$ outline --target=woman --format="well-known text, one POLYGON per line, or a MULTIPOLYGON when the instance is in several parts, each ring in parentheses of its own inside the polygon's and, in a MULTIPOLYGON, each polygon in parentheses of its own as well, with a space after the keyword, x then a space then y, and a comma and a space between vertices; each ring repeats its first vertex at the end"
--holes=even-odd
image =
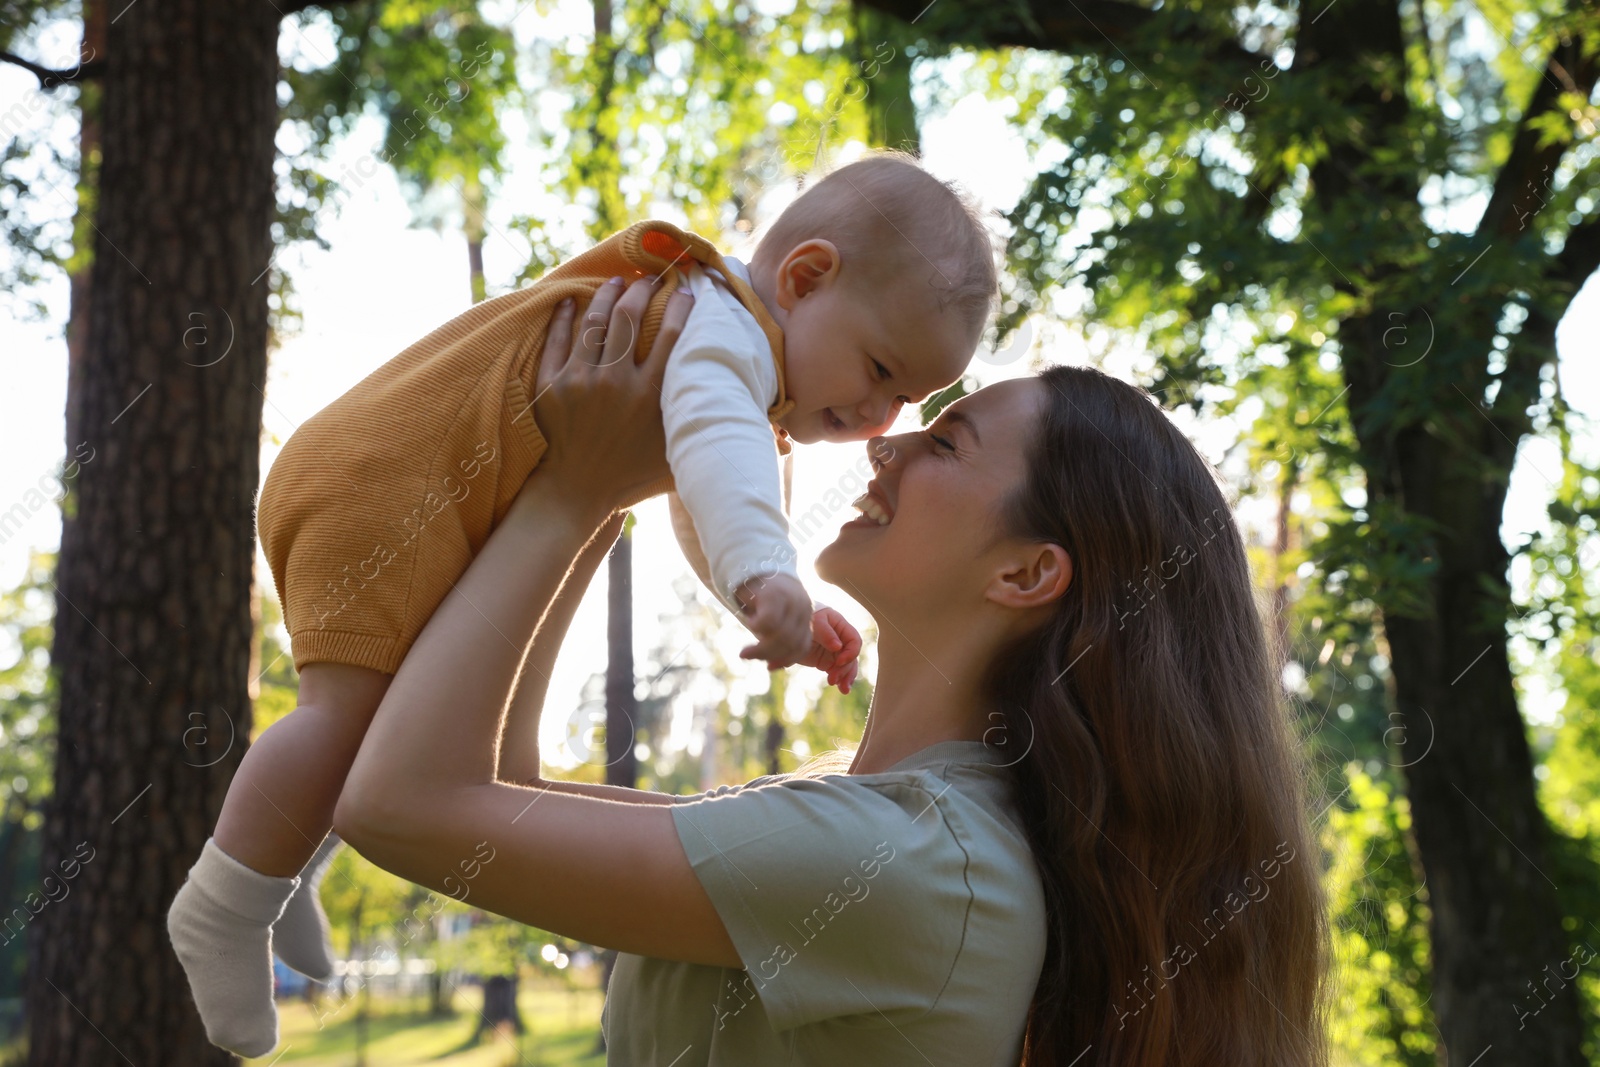
MULTIPOLYGON (((865 732, 846 773, 778 777, 691 798, 540 780, 533 744, 495 744, 527 648, 526 688, 535 707, 576 602, 621 526, 612 506, 656 474, 645 457, 661 455, 656 385, 688 303, 677 297, 647 359, 625 359, 628 330, 552 329, 537 412, 551 450, 479 557, 429 623, 388 689, 337 806, 338 833, 385 869, 514 919, 620 952, 605 1019, 611 1062, 627 1064, 1120 1065, 1320 1065, 1325 927, 1292 737, 1278 703, 1241 543, 1211 470, 1142 393, 1092 370, 1061 368, 989 387, 949 405, 926 431, 873 440, 872 502, 818 558, 817 573, 864 604, 880 625, 879 672, 865 732)), ((643 281, 590 313, 636 316, 650 292, 643 281)))

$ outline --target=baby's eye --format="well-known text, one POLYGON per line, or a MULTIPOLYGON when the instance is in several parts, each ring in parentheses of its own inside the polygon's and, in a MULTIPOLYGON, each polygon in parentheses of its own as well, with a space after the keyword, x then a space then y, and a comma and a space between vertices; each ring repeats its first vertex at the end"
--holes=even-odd
POLYGON ((872 360, 873 365, 876 369, 880 376, 880 380, 886 380, 890 375, 885 366, 880 362, 876 360, 872 360))

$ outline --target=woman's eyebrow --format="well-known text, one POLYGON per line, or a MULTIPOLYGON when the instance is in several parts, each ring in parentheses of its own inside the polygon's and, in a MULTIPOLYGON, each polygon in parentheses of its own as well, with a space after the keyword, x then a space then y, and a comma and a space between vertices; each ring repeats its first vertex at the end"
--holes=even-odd
POLYGON ((982 441, 974 420, 961 411, 953 409, 947 409, 941 415, 950 423, 962 426, 970 433, 975 442, 981 446, 982 441))

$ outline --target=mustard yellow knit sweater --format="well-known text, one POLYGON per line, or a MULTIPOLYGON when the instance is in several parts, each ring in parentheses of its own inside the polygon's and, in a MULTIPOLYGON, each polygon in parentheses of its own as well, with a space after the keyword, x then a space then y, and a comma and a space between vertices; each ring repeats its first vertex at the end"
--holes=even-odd
MULTIPOLYGON (((530 287, 480 303, 404 350, 295 430, 271 468, 258 501, 258 528, 291 636, 295 667, 326 660, 394 673, 431 614, 478 553, 548 446, 533 418, 534 385, 551 315, 561 299, 574 297, 580 315, 599 286, 612 277, 664 276, 665 282, 646 311, 634 355, 641 361, 650 351, 671 293, 691 259, 716 270, 765 331, 778 369, 779 395, 767 414, 775 422, 794 407, 785 386, 782 334, 755 293, 728 268, 711 242, 661 221, 645 221, 627 228, 551 272, 530 287)), ((640 500, 672 489, 669 476, 638 494, 640 500)), ((780 452, 788 453, 787 435, 774 425, 780 452)))

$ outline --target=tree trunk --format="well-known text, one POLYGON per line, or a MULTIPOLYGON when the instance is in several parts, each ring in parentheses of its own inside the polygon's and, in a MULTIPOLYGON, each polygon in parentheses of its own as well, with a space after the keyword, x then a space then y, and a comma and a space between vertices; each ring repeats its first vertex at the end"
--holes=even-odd
MULTIPOLYGON (((1360 286, 1329 275, 1336 287, 1377 304, 1340 323, 1338 340, 1372 513, 1386 509, 1378 528, 1418 519, 1434 528, 1401 546, 1428 570, 1420 609, 1400 583, 1380 583, 1376 595, 1391 656, 1398 710, 1405 722, 1408 792, 1432 915, 1434 1008, 1443 1040, 1440 1058, 1455 1067, 1496 1064, 1573 1067, 1583 1064, 1576 992, 1562 974, 1574 964, 1546 854, 1551 832, 1536 801, 1530 752, 1515 693, 1506 645, 1508 554, 1499 536, 1506 485, 1537 389, 1537 369, 1551 358, 1531 351, 1534 334, 1554 335, 1545 307, 1534 307, 1521 337, 1515 339, 1492 411, 1483 406, 1489 348, 1501 308, 1491 300, 1464 306, 1451 281, 1466 264, 1431 263, 1437 296, 1426 309, 1442 334, 1436 344, 1393 352, 1384 340, 1419 309, 1383 305, 1386 284, 1417 265, 1384 259, 1391 249, 1377 231, 1421 232, 1416 172, 1374 160, 1413 156, 1417 127, 1397 73, 1406 70, 1406 41, 1397 0, 1342 0, 1301 10, 1290 79, 1314 69, 1339 72, 1332 124, 1310 111, 1303 121, 1327 139, 1326 154, 1312 170, 1313 213, 1340 226, 1365 217, 1376 219, 1371 260, 1338 266, 1361 276, 1360 286), (1435 399, 1425 410, 1385 392, 1402 375, 1411 395, 1435 399)), ((981 46, 1012 45, 1123 57, 1151 43, 1144 33, 1165 18, 1172 42, 1200 37, 1205 23, 1129 1, 1063 5, 1027 0, 1003 11, 941 5, 929 15, 943 39, 981 46)), ((1498 175, 1476 247, 1511 248, 1542 172, 1553 172, 1567 146, 1524 119, 1498 175)), ((1551 58, 1525 111, 1560 117, 1559 91, 1589 98, 1596 67, 1575 27, 1551 58)), ((1536 297, 1554 299, 1558 269, 1575 292, 1595 268, 1597 233, 1592 222, 1576 226, 1542 277, 1536 262, 1524 280, 1536 297)), ((1261 58, 1232 42, 1206 41, 1216 60, 1253 75, 1261 58)), ((857 0, 857 4, 913 21, 930 12, 923 0, 857 0)))
POLYGON ((512 973, 488 977, 483 983, 483 1000, 479 1023, 473 1035, 473 1042, 479 1041, 487 1033, 493 1036, 503 1026, 507 1026, 518 1035, 525 1034, 527 1029, 517 1004, 519 980, 516 974, 512 973))
POLYGON ((913 61, 906 48, 917 38, 901 21, 868 8, 857 7, 855 11, 857 65, 852 77, 860 79, 865 87, 864 103, 869 125, 869 139, 872 144, 920 155, 919 118, 911 94, 913 61))
MULTIPOLYGON (((91 78, 79 84, 79 111, 80 115, 78 201, 74 222, 74 254, 69 283, 69 309, 66 337, 68 353, 68 384, 65 415, 68 455, 84 439, 79 436, 84 385, 83 368, 88 329, 88 310, 93 247, 94 192, 98 184, 98 164, 101 148, 101 83, 91 78)), ((108 22, 105 0, 83 0, 84 26, 79 60, 85 64, 105 57, 108 22)), ((63 523, 70 517, 63 511, 63 523)))
POLYGON ((637 762, 634 751, 636 741, 637 703, 634 690, 634 675, 631 582, 631 532, 633 523, 630 515, 608 558, 608 661, 606 679, 606 780, 609 784, 634 787, 637 781, 637 762))
POLYGON ((462 204, 464 220, 463 227, 467 243, 471 300, 475 304, 486 299, 486 284, 484 272, 483 247, 486 231, 486 196, 481 184, 474 176, 467 179, 464 185, 462 204))
MULTIPOLYGON (((1494 1062, 1542 1067, 1583 1067, 1578 1000, 1571 983, 1553 975, 1572 959, 1547 850, 1550 831, 1535 794, 1532 759, 1515 692, 1506 644, 1508 555, 1499 532, 1514 449, 1497 449, 1484 438, 1497 432, 1469 400, 1459 398, 1456 412, 1443 404, 1429 424, 1395 431, 1357 422, 1371 507, 1392 506, 1438 525, 1424 614, 1378 595, 1392 660, 1397 709, 1405 726, 1407 792, 1431 910, 1434 1010, 1451 1065, 1467 1065, 1492 1045, 1494 1062), (1476 440, 1481 448, 1464 451, 1455 441, 1476 440)), ((1340 326, 1347 360, 1358 364, 1375 359, 1390 321, 1381 313, 1340 326)), ((1362 373, 1351 373, 1352 408, 1362 406, 1370 390, 1362 373)))
MULTIPOLYGON (((1392 657, 1397 709, 1406 728, 1407 792, 1431 910, 1434 1010, 1442 1038, 1440 1062, 1465 1067, 1492 1047, 1494 1063, 1539 1067, 1583 1067, 1576 991, 1564 980, 1535 999, 1531 985, 1570 956, 1545 851, 1549 830, 1535 796, 1530 752, 1513 684, 1506 644, 1508 555, 1498 533, 1515 449, 1476 405, 1488 380, 1487 358, 1498 308, 1463 307, 1443 283, 1454 272, 1440 266, 1432 358, 1400 357, 1385 341, 1416 309, 1379 306, 1340 323, 1339 334, 1352 419, 1367 480, 1369 512, 1431 523, 1426 543, 1398 546, 1430 571, 1419 607, 1402 583, 1379 583, 1376 595, 1392 657), (1438 400, 1425 415, 1395 415, 1395 402, 1380 395, 1401 380, 1438 400)), ((1369 178, 1372 153, 1405 143, 1408 99, 1357 79, 1339 104, 1362 116, 1362 135, 1336 143, 1312 173, 1317 206, 1331 218, 1355 200, 1378 204, 1394 225, 1414 226, 1418 192, 1412 172, 1390 168, 1387 183, 1369 178)), ((1394 0, 1348 0, 1303 27, 1295 65, 1356 69, 1403 61, 1406 43, 1394 0)), ((1378 290, 1404 267, 1380 260, 1361 269, 1378 290)))
POLYGON ((252 0, 143 0, 109 24, 102 114, 103 155, 77 431, 97 452, 73 485, 61 546, 52 662, 61 680, 54 793, 46 815, 42 863, 82 862, 70 897, 42 909, 30 945, 28 1004, 31 1066, 52 1067, 140 1064, 229 1064, 234 1058, 208 1044, 165 930, 165 912, 207 837, 249 735, 253 527, 268 316, 264 271, 270 256, 279 13, 252 0))

